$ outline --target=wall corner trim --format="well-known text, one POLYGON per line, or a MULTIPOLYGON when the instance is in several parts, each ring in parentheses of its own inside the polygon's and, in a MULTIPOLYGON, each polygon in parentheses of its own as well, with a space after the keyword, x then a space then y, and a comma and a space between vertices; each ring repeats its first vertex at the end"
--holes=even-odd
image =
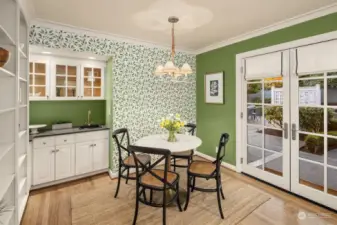
MULTIPOLYGON (((217 160, 214 157, 207 155, 198 151, 195 151, 195 155, 199 156, 208 160, 212 161, 217 160)), ((231 170, 237 172, 237 170, 236 166, 233 165, 225 162, 222 162, 221 165, 226 168, 231 170)))
POLYGON ((281 21, 276 23, 259 29, 254 30, 232 38, 215 43, 195 51, 195 54, 200 54, 220 48, 240 42, 246 40, 259 36, 275 31, 285 28, 293 26, 301 23, 321 17, 337 12, 337 2, 332 4, 300 15, 281 21))

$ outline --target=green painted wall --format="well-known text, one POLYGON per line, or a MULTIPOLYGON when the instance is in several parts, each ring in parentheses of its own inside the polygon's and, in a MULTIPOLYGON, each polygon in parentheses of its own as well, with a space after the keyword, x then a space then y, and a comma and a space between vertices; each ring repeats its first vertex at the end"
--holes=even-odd
POLYGON ((228 132, 230 135, 230 140, 228 144, 225 161, 234 165, 236 158, 235 153, 236 143, 235 131, 236 133, 235 110, 236 107, 235 96, 236 83, 235 78, 235 58, 237 54, 290 41, 337 30, 337 13, 329 15, 287 28, 273 32, 228 46, 205 53, 197 55, 197 118, 198 129, 197 134, 202 140, 204 144, 197 150, 211 156, 215 156, 215 148, 218 143, 221 132, 228 132), (225 77, 224 87, 225 93, 225 104, 219 105, 205 104, 204 97, 204 74, 218 71, 225 71, 225 77))
POLYGON ((90 108, 92 112, 92 123, 105 124, 105 108, 106 100, 89 100, 91 101, 82 100, 80 101, 30 101, 30 124, 46 124, 49 126, 55 122, 59 120, 63 120, 72 121, 73 125, 76 126, 83 125, 87 120, 87 113, 90 108))

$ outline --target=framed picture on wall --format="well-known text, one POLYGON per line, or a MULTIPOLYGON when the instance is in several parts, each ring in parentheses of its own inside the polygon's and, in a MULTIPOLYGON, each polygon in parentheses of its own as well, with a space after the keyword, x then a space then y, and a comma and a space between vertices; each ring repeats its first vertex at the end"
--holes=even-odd
POLYGON ((205 74, 205 81, 204 79, 205 85, 205 91, 204 89, 205 95, 205 101, 206 103, 217 104, 223 104, 224 102, 224 72, 219 72, 215 73, 205 74))

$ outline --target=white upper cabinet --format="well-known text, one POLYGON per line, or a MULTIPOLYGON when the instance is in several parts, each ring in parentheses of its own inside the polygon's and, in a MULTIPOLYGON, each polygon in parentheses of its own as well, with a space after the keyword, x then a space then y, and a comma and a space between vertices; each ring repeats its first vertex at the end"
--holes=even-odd
POLYGON ((32 55, 30 63, 30 100, 87 100, 104 99, 104 87, 105 63, 98 61, 89 61, 82 59, 75 59, 56 56, 32 55))
POLYGON ((50 64, 48 59, 44 58, 35 57, 31 57, 30 59, 29 68, 29 95, 30 100, 46 100, 50 99, 50 64))

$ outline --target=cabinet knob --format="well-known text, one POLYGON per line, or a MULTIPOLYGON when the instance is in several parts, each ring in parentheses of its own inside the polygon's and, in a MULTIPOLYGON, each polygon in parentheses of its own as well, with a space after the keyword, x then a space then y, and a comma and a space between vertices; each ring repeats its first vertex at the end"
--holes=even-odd
POLYGON ((44 145, 47 143, 43 142, 44 145))
POLYGON ((67 140, 64 140, 64 142, 67 142, 67 140))

